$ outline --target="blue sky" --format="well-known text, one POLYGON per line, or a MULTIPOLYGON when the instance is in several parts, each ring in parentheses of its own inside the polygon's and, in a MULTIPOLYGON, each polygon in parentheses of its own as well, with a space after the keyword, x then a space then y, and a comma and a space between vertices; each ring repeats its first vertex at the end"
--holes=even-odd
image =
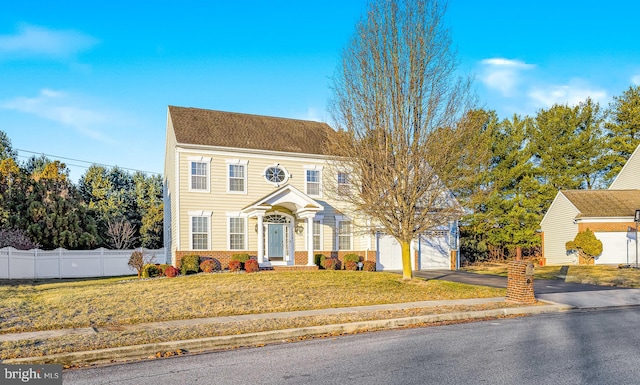
MULTIPOLYGON (((0 129, 8 134, 21 156, 30 156, 29 151, 79 160, 66 160, 76 181, 85 170, 80 160, 162 173, 167 104, 310 120, 331 121, 326 110, 329 80, 336 67, 340 54, 365 6, 365 0, 308 2, 294 1, 133 1, 87 2, 63 1, 12 2, 0 12, 0 129)), ((605 105, 633 84, 640 84, 640 41, 636 19, 640 12, 640 3, 633 1, 540 1, 531 2, 450 0, 447 19, 460 60, 460 73, 472 75, 481 106, 496 110, 501 118, 517 114, 532 114, 555 103, 575 104, 589 97, 605 105)))

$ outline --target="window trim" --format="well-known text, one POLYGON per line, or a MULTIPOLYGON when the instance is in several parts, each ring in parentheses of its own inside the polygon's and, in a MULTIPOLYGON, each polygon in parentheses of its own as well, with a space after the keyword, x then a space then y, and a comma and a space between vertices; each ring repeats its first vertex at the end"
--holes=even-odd
POLYGON ((247 251, 247 240, 248 236, 247 225, 247 217, 242 215, 238 212, 234 212, 232 213, 227 213, 227 230, 226 234, 227 242, 227 250, 234 251, 247 251), (235 234, 242 234, 243 238, 243 248, 239 249, 231 247, 231 219, 241 219, 243 222, 243 233, 232 233, 235 234))
POLYGON ((212 243, 212 233, 211 229, 212 225, 211 221, 212 215, 212 211, 188 211, 189 219, 189 251, 195 251, 210 250, 212 243), (193 235, 194 235, 193 228, 193 218, 206 218, 207 228, 207 248, 203 249, 198 249, 194 248, 193 235))
POLYGON ((354 242, 353 227, 353 222, 350 218, 342 217, 336 217, 336 229, 335 227, 336 235, 336 251, 352 251, 354 242), (343 222, 351 222, 349 237, 349 248, 347 249, 340 248, 340 224, 343 222))
POLYGON ((323 195, 323 185, 322 187, 323 176, 322 174, 323 166, 311 165, 303 165, 304 169, 305 193, 306 194, 311 197, 317 197, 321 198, 323 195), (308 175, 309 171, 314 171, 318 172, 318 182, 310 182, 314 184, 318 183, 318 194, 310 194, 308 188, 309 183, 308 179, 308 175))
MULTIPOLYGON (((317 250, 314 246, 314 251, 322 251, 324 244, 324 233, 323 229, 324 221, 324 216, 322 215, 316 215, 313 219, 313 223, 318 222, 320 223, 320 235, 319 233, 320 241, 319 239, 320 244, 320 248, 318 249, 317 250)), ((305 244, 306 250, 309 250, 308 239, 308 228, 307 230, 305 226, 305 244)), ((314 237, 315 239, 315 235, 314 233, 314 237)))
POLYGON ((291 176, 291 175, 285 167, 278 163, 268 165, 264 170, 262 175, 264 180, 268 183, 277 187, 279 187, 286 184, 291 176), (267 171, 271 168, 277 168, 281 169, 284 173, 284 178, 282 181, 278 182, 273 182, 267 179, 267 171))
MULTIPOLYGON (((226 173, 227 189, 227 193, 232 194, 248 194, 248 160, 232 159, 228 159, 225 161, 226 165, 226 173), (242 166, 244 169, 244 180, 243 184, 244 190, 242 191, 233 191, 230 189, 231 181, 230 171, 230 166, 235 166, 242 166)), ((239 178, 232 178, 235 179, 241 179, 239 178)))
POLYGON ((211 178, 210 176, 211 172, 211 158, 205 157, 195 157, 191 156, 187 158, 188 162, 188 192, 195 192, 208 193, 210 192, 211 178), (203 189, 193 188, 193 176, 202 176, 200 175, 193 175, 193 163, 200 163, 204 164, 206 169, 204 175, 206 188, 203 189))

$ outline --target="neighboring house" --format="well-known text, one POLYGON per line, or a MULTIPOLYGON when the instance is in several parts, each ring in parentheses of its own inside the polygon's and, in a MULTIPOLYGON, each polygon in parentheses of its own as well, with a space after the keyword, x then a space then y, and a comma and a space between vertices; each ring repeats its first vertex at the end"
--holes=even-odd
MULTIPOLYGON (((256 258, 261 267, 290 266, 315 266, 314 255, 320 253, 342 259, 345 254, 355 253, 367 260, 376 260, 379 269, 390 269, 389 253, 378 253, 378 244, 393 243, 388 238, 369 231, 355 231, 368 219, 351 217, 347 206, 326 189, 336 185, 338 189, 349 188, 349 175, 340 172, 330 184, 324 143, 336 132, 325 123, 189 108, 168 106, 165 164, 165 246, 170 252, 175 266, 184 255, 195 254, 217 258, 225 268, 232 253, 247 253, 256 258)), ((416 242, 414 268, 450 268, 452 251, 448 244, 450 229, 443 229, 433 237, 425 235, 422 243, 416 242)))
POLYGON ((603 253, 594 259, 594 264, 624 264, 628 261, 635 261, 635 227, 634 218, 635 210, 640 208, 640 190, 570 190, 568 191, 559 191, 541 223, 543 250, 543 257, 547 265, 578 264, 577 254, 567 252, 565 246, 567 242, 573 240, 578 232, 589 228, 603 244, 603 253))

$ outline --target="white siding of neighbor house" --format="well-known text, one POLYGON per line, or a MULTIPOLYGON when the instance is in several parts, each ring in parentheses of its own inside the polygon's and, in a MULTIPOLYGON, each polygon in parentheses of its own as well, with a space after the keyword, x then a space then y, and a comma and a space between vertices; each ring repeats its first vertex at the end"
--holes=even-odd
POLYGON ((572 204, 564 194, 560 191, 556 196, 549 209, 545 215, 541 223, 541 229, 544 235, 543 242, 543 255, 548 265, 554 265, 571 264, 575 262, 573 255, 567 255, 565 245, 567 241, 573 240, 578 232, 578 225, 574 223, 574 219, 579 213, 578 209, 572 204))
POLYGON ((626 189, 640 189, 640 146, 638 146, 627 162, 612 183, 609 189, 621 190, 626 189))

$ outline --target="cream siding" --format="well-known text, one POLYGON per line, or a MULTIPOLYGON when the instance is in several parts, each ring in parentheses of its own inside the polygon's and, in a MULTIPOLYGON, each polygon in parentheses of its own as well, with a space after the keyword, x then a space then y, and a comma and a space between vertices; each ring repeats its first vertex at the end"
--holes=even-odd
POLYGON ((628 189, 640 189, 640 146, 638 146, 627 162, 612 183, 609 189, 621 190, 628 189))
POLYGON ((164 175, 163 184, 164 206, 164 245, 169 255, 173 255, 178 246, 174 236, 177 232, 177 217, 176 198, 178 191, 174 185, 176 180, 175 166, 176 160, 176 141, 172 121, 169 115, 167 122, 166 145, 165 152, 164 175))
MULTIPOLYGON (((226 250, 228 242, 227 212, 239 211, 254 202, 280 188, 264 179, 265 169, 277 164, 288 172, 289 178, 286 182, 301 191, 305 192, 306 170, 311 163, 322 167, 326 163, 324 159, 305 156, 296 157, 291 154, 283 153, 281 157, 274 154, 262 154, 258 151, 254 154, 230 151, 196 150, 179 146, 180 202, 180 222, 186 224, 181 226, 179 250, 190 250, 188 211, 205 210, 213 212, 211 227, 211 250, 226 250), (189 157, 210 157, 210 192, 189 191, 189 157), (247 194, 228 193, 228 160, 238 160, 246 164, 247 194)), ((344 206, 344 203, 328 199, 325 193, 322 198, 315 199, 326 209, 317 214, 323 216, 323 251, 336 250, 334 229, 336 210, 344 206)), ((255 251, 257 243, 257 235, 254 229, 257 223, 256 218, 249 218, 247 222, 248 250, 255 251)), ((301 234, 294 234, 296 252, 306 250, 305 231, 301 234)), ((354 250, 366 243, 354 235, 354 250)), ((297 220, 296 223, 306 227, 306 220, 297 220)))
POLYGON ((567 255, 565 247, 566 242, 574 239, 578 231, 578 225, 574 223, 574 219, 579 213, 578 209, 574 206, 564 194, 560 191, 556 196, 549 209, 545 215, 541 223, 541 229, 544 235, 543 242, 544 256, 547 264, 552 265, 572 264, 575 262, 573 255, 567 255))

